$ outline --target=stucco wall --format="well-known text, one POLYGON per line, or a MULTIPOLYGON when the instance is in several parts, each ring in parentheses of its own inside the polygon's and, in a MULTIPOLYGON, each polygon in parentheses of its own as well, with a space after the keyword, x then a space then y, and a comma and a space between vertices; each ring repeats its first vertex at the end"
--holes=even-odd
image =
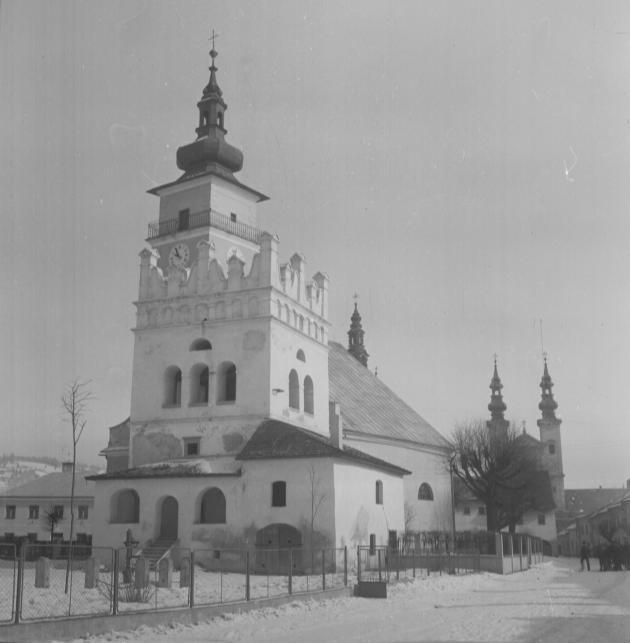
POLYGON ((256 531, 270 524, 283 523, 301 529, 303 542, 306 546, 310 528, 311 487, 310 474, 314 473, 315 497, 324 496, 313 526, 318 534, 318 546, 330 546, 334 538, 334 507, 332 486, 332 464, 328 458, 301 458, 292 460, 254 461, 242 461, 242 477, 233 477, 107 480, 96 482, 94 543, 103 546, 121 546, 128 528, 132 529, 134 537, 142 543, 159 536, 161 502, 169 494, 178 501, 179 546, 200 549, 241 548, 254 546, 256 531), (140 497, 139 522, 132 524, 111 523, 111 498, 117 491, 134 488, 140 497), (200 524, 199 506, 203 492, 212 487, 218 487, 226 497, 226 524, 200 524), (286 481, 286 507, 271 507, 271 483, 279 480, 286 481))
MULTIPOLYGON (((358 449, 413 472, 404 477, 404 501, 409 507, 409 522, 408 529, 412 531, 439 530, 450 530, 452 521, 451 504, 450 475, 444 464, 444 456, 438 452, 427 450, 420 450, 412 445, 403 444, 381 440, 370 441, 347 438, 346 443, 358 449), (428 483, 433 490, 434 501, 418 500, 419 486, 423 483, 428 483)), ((341 409, 343 414, 343 401, 341 401, 341 409)))
POLYGON ((359 545, 369 545, 369 534, 375 534, 377 545, 388 545, 388 530, 396 530, 400 535, 404 529, 403 499, 403 480, 399 477, 383 472, 344 462, 334 462, 334 480, 336 492, 335 505, 336 545, 352 547, 359 545), (381 480, 383 484, 383 505, 376 504, 376 480, 381 480))

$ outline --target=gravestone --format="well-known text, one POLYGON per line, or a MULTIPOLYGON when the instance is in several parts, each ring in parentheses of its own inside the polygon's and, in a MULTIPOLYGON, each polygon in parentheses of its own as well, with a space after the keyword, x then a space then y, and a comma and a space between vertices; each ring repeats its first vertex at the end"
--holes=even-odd
POLYGON ((190 586, 191 567, 189 558, 182 558, 180 566, 180 586, 181 588, 190 586))
POLYGON ((134 580, 134 587, 137 589, 141 589, 147 587, 149 584, 149 561, 142 557, 141 557, 136 560, 134 580))
POLYGON ((158 587, 170 588, 172 583, 172 573, 173 569, 172 560, 167 557, 159 560, 158 566, 158 587))
POLYGON ((50 559, 44 557, 40 557, 36 563, 35 586, 37 588, 49 588, 50 584, 50 559))
POLYGON ((85 576, 84 587, 87 589, 91 589, 96 587, 97 583, 98 573, 98 567, 96 558, 90 557, 85 560, 85 568, 84 566, 85 576))

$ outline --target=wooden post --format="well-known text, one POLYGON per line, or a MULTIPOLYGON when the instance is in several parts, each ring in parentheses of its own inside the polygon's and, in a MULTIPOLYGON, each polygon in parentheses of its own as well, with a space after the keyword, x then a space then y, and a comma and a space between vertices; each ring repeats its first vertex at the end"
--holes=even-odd
POLYGON ((325 581, 326 583, 325 574, 325 551, 326 550, 322 549, 322 591, 326 590, 325 589, 325 581))
POLYGON ((246 553, 246 580, 245 597, 246 601, 250 601, 250 554, 248 550, 246 553))
POLYGON ((292 594, 293 586, 293 576, 292 572, 293 566, 293 549, 289 549, 289 559, 288 582, 288 592, 290 596, 292 594))
POLYGON ((378 572, 379 582, 382 582, 382 578, 381 561, 381 549, 377 549, 378 568, 378 572))
MULTIPOLYGON (((24 555, 25 544, 22 543, 19 554, 17 557, 17 580, 15 600, 15 605, 14 624, 19 624, 21 615, 21 611, 23 588, 24 555)), ((15 551, 14 556, 15 558, 15 551)))
POLYGON ((360 550, 360 546, 357 546, 357 582, 361 581, 361 561, 360 550))
POLYGON ((112 611, 113 615, 118 615, 118 596, 119 574, 119 552, 116 548, 114 551, 113 578, 112 576, 112 611))
POLYGON ((347 550, 347 546, 344 546, 344 586, 347 587, 348 583, 348 577, 347 550))
POLYGON ((195 583, 195 577, 194 554, 194 550, 190 550, 190 572, 189 595, 189 604, 191 608, 194 607, 195 601, 194 593, 195 583))
POLYGON ((415 556, 415 546, 412 550, 412 570, 413 578, 417 577, 416 576, 415 556))

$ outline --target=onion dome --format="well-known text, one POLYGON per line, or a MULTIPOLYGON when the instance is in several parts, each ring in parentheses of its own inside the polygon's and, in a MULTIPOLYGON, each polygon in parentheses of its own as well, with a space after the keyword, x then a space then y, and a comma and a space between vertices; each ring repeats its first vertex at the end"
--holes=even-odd
POLYGON ((544 361, 544 372, 539 386, 540 386, 542 392, 541 401, 538 406, 539 409, 542 413, 542 417, 545 419, 556 419, 555 411, 559 407, 553 396, 552 389, 553 383, 548 371, 547 360, 545 356, 544 361))
POLYGON ((233 178, 232 174, 239 171, 243 165, 243 155, 241 151, 225 141, 224 113, 227 109, 227 105, 223 99, 223 94, 217 82, 215 60, 218 55, 214 47, 210 52, 211 61, 209 82, 203 90, 201 99, 197 104, 199 111, 199 125, 196 129, 197 141, 181 147, 177 150, 177 166, 189 177, 212 171, 233 178))
POLYGON ((504 412, 506 411, 507 407, 502 398, 501 390, 503 387, 501 380, 498 374, 497 362, 495 357, 494 364, 494 373, 490 384, 491 394, 491 400, 488 406, 488 409, 491 413, 492 420, 504 420, 504 412))
POLYGON ((364 346, 364 331, 361 322, 361 317, 359 313, 357 303, 355 302, 354 307, 354 311, 351 317, 351 322, 350 329, 348 332, 349 343, 348 344, 348 350, 362 365, 367 367, 367 363, 369 355, 364 346))

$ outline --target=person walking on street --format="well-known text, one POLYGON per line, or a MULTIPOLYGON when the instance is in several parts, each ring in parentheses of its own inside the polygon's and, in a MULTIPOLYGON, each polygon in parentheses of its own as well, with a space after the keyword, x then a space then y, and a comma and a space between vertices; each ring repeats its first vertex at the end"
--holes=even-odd
POLYGON ((580 555, 581 571, 584 571, 584 564, 586 563, 587 570, 590 571, 590 563, 589 558, 590 554, 590 550, 589 546, 586 541, 582 541, 582 545, 580 551, 580 555))

